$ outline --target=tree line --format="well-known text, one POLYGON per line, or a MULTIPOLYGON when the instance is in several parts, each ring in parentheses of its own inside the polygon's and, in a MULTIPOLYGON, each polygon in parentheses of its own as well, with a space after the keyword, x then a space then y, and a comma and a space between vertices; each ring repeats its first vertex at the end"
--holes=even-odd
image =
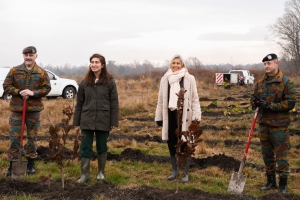
POLYGON ((280 46, 281 50, 282 63, 285 64, 290 73, 299 75, 300 69, 300 46, 299 42, 300 42, 299 38, 300 24, 300 0, 290 0, 285 3, 285 11, 282 17, 278 18, 275 23, 270 25, 269 28, 275 38, 270 39, 270 40, 280 46))
MULTIPOLYGON (((156 66, 151 62, 147 60, 141 63, 137 61, 132 62, 134 63, 122 64, 118 64, 113 61, 108 61, 106 66, 109 72, 115 76, 124 76, 133 75, 148 74, 155 71, 162 72, 166 72, 169 66, 170 61, 166 61, 160 66, 156 66)), ((245 69, 258 71, 265 69, 263 63, 258 63, 242 65, 242 64, 233 65, 228 63, 226 64, 216 64, 204 65, 198 58, 194 57, 190 57, 184 61, 188 69, 192 69, 196 71, 202 71, 204 70, 214 72, 225 73, 232 69, 245 69)), ((56 66, 48 65, 44 66, 40 63, 39 65, 51 71, 60 76, 66 77, 75 76, 82 76, 87 72, 89 65, 73 66, 67 63, 63 66, 56 66)), ((279 68, 283 71, 289 73, 291 72, 288 62, 284 59, 280 59, 280 63, 279 68)))

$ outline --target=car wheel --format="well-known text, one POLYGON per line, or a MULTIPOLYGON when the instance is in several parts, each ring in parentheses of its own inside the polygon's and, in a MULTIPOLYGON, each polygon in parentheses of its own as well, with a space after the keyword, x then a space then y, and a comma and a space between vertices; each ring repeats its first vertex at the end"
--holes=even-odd
POLYGON ((62 98, 63 97, 64 99, 68 99, 75 98, 76 92, 75 88, 74 88, 70 86, 69 86, 67 87, 63 90, 62 98))
POLYGON ((5 93, 3 95, 3 99, 7 101, 9 101, 12 97, 12 95, 5 93))

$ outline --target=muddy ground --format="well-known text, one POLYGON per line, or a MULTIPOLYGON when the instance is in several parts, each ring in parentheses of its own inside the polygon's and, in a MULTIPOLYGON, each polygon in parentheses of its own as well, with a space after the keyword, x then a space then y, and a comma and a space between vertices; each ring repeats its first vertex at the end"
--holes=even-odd
MULTIPOLYGON (((0 179, 0 194, 6 196, 12 196, 18 194, 25 194, 37 197, 41 199, 60 199, 64 198, 72 200, 75 199, 83 199, 81 200, 93 199, 101 196, 105 198, 125 200, 135 200, 147 199, 151 200, 158 199, 170 199, 174 200, 191 199, 220 200, 224 199, 229 200, 248 200, 261 199, 282 200, 287 199, 300 200, 300 196, 292 194, 281 195, 276 191, 271 192, 258 198, 247 195, 223 194, 212 194, 195 189, 175 192, 175 190, 165 190, 157 188, 153 188, 146 186, 142 186, 137 188, 125 189, 120 189, 111 183, 104 181, 99 182, 93 185, 84 185, 66 182, 63 190, 61 182, 55 181, 50 181, 50 183, 46 184, 41 181, 36 183, 35 182, 17 181, 7 179, 0 179)), ((203 169, 210 166, 217 166, 225 171, 230 172, 233 170, 237 171, 240 163, 241 162, 225 155, 220 154, 201 159, 193 158, 191 166, 193 168, 203 169)), ((167 163, 169 162, 169 157, 164 156, 147 155, 138 150, 127 148, 120 155, 108 153, 108 160, 113 160, 117 162, 123 160, 140 161, 148 163, 148 162, 167 163)), ((50 148, 41 146, 38 149, 39 159, 44 161, 46 163, 50 162, 47 156, 50 148)), ((257 170, 263 171, 263 166, 258 165, 251 163, 246 164, 257 170)), ((71 151, 66 148, 65 155, 66 158, 70 157, 71 151)), ((294 169, 294 171, 299 171, 299 169, 294 169)), ((96 155, 95 153, 94 159, 96 159, 96 155)))
POLYGON ((98 196, 99 197, 101 196, 106 198, 120 200, 181 200, 185 199, 190 200, 196 199, 201 200, 252 200, 257 199, 266 200, 283 200, 288 199, 299 200, 300 197, 292 194, 281 195, 276 192, 272 192, 257 198, 251 196, 245 195, 215 194, 212 194, 195 189, 187 191, 178 191, 177 193, 173 190, 165 190, 144 186, 132 189, 120 189, 108 182, 102 181, 90 186, 71 183, 66 183, 63 190, 61 186, 61 182, 51 182, 50 186, 38 183, 15 181, 4 179, 0 179, 0 194, 5 195, 27 194, 33 196, 46 200, 61 199, 63 198, 73 200, 91 200, 98 196))

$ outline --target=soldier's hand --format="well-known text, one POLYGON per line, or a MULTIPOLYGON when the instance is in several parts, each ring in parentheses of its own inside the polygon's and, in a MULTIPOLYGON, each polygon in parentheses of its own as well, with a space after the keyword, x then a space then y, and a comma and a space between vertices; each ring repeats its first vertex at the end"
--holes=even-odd
POLYGON ((258 107, 262 106, 260 104, 260 99, 259 98, 255 98, 251 101, 252 109, 254 110, 258 107))
POLYGON ((34 92, 28 89, 24 89, 26 90, 22 90, 20 93, 20 95, 24 98, 28 98, 28 96, 33 96, 34 94, 34 92))
POLYGON ((264 109, 271 109, 271 105, 266 101, 267 100, 263 98, 261 99, 260 100, 260 107, 264 109))

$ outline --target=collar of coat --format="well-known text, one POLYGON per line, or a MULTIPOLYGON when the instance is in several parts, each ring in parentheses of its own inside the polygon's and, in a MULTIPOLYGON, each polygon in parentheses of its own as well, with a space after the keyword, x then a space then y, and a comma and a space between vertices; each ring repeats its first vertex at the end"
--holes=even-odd
POLYGON ((282 82, 283 80, 283 73, 279 70, 277 74, 275 76, 270 79, 270 77, 266 74, 265 73, 264 80, 270 83, 275 82, 282 82))
POLYGON ((36 62, 31 70, 27 70, 26 65, 25 67, 25 63, 22 64, 22 66, 21 64, 19 69, 23 71, 31 71, 33 73, 39 73, 38 70, 38 64, 37 66, 36 62))

